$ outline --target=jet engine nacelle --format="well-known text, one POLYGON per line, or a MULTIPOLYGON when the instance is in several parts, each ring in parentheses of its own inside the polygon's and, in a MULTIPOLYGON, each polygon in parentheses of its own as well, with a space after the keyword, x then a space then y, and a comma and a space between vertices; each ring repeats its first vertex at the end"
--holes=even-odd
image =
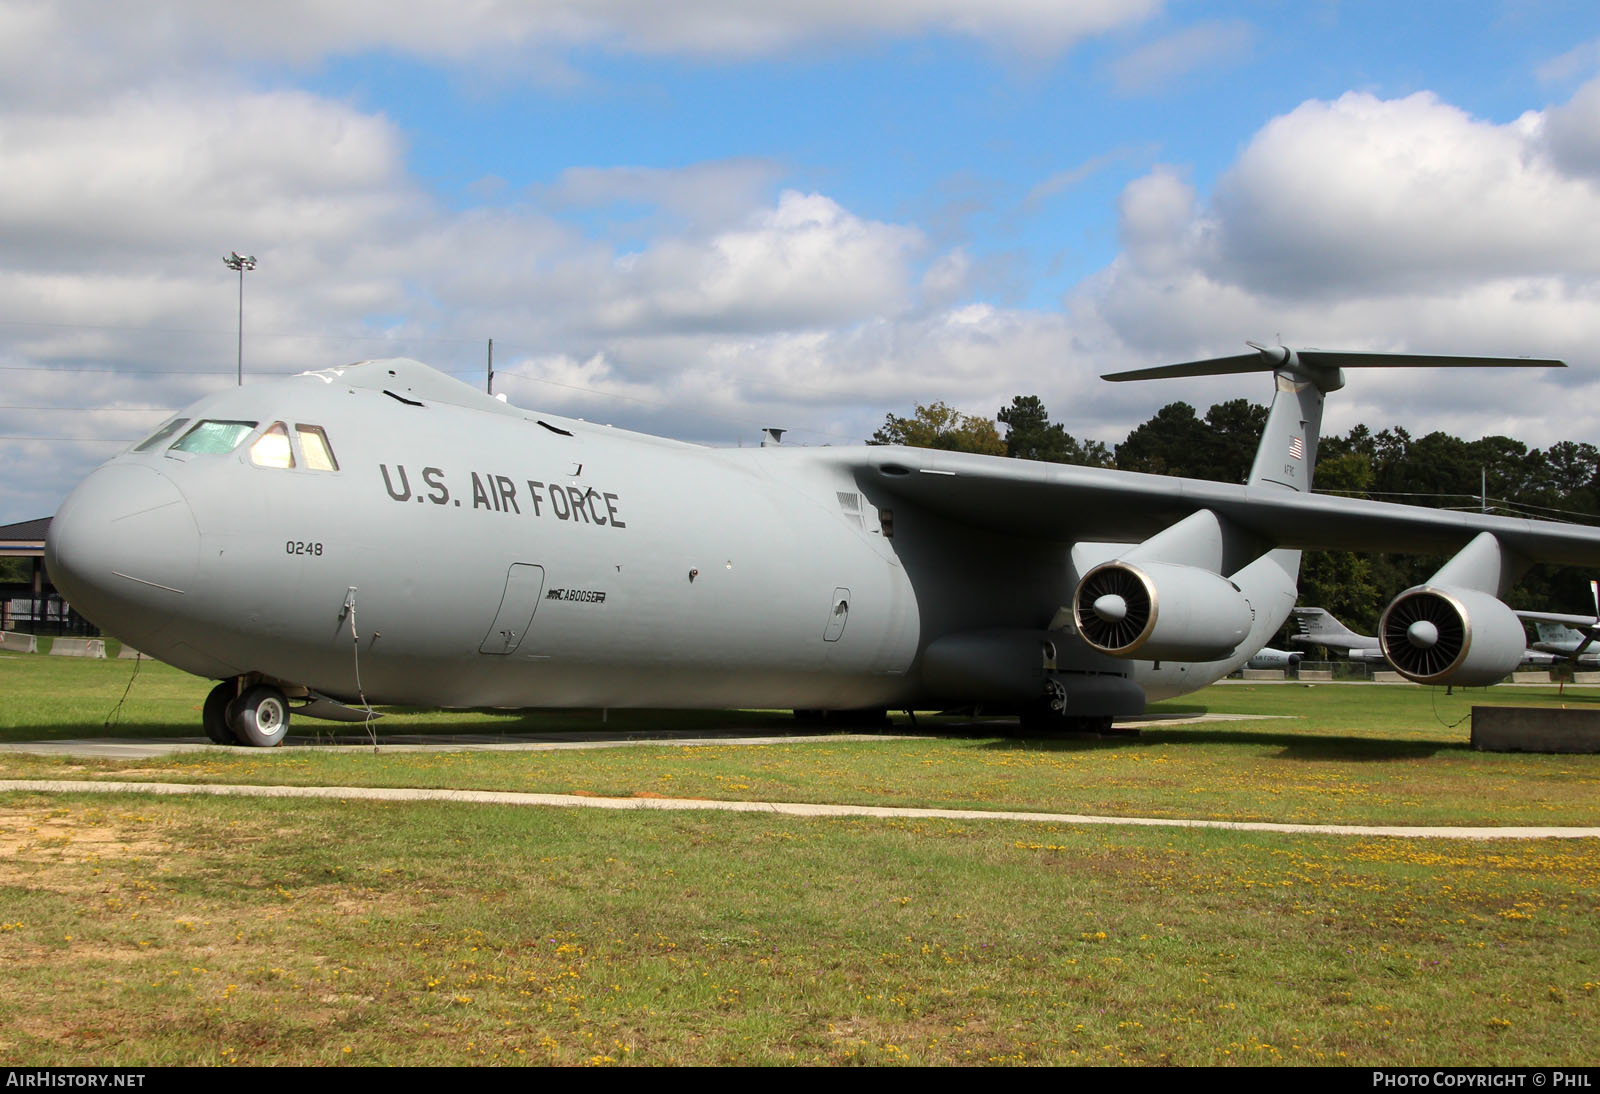
POLYGON ((1401 593, 1386 609, 1379 623, 1379 638, 1384 655, 1401 674, 1418 683, 1481 686, 1497 682, 1516 668, 1522 660, 1527 640, 1522 623, 1508 606, 1487 592, 1439 586, 1418 586, 1401 593))
POLYGON ((1238 587, 1220 575, 1195 567, 1162 563, 1114 561, 1092 568, 1081 580, 1074 595, 1074 614, 1080 635, 1088 645, 1109 655, 1153 660, 1214 661, 1233 655, 1250 632, 1254 612, 1238 587))

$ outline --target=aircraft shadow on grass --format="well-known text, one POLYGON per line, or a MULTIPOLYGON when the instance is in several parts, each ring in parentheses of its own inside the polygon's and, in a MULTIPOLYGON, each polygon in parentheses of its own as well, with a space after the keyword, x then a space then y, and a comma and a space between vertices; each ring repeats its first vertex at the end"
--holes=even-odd
MULTIPOLYGON (((847 725, 794 722, 785 713, 696 711, 688 712, 612 711, 603 723, 596 712, 538 711, 486 728, 374 722, 373 731, 380 745, 436 744, 440 746, 505 743, 672 742, 691 739, 796 738, 856 734, 904 735, 975 741, 980 749, 1000 751, 1087 752, 1166 744, 1200 747, 1247 744, 1280 748, 1279 758, 1312 761, 1381 762, 1432 757, 1438 753, 1470 749, 1464 726, 1460 741, 1309 734, 1301 722, 1257 723, 1249 728, 1225 728, 1221 725, 1147 725, 1139 731, 1050 736, 1031 732, 1006 718, 922 717, 911 723, 847 725), (672 728, 650 724, 671 717, 672 728), (580 725, 587 715, 593 724, 580 725)), ((14 729, 5 735, 13 741, 109 740, 198 740, 170 721, 92 721, 69 725, 14 729)), ((351 724, 324 733, 292 735, 286 745, 370 745, 372 738, 359 725, 351 724)), ((1567 707, 1600 705, 1600 695, 1570 695, 1561 700, 1567 707)), ((1204 712, 1198 708, 1167 712, 1179 717, 1204 712)))
POLYGON ((1427 758, 1441 752, 1470 750, 1468 742, 1370 738, 1354 736, 1309 736, 1291 729, 1242 731, 1188 727, 1131 733, 1092 737, 996 740, 982 745, 985 749, 1061 752, 1091 752, 1161 744, 1181 744, 1188 747, 1247 745, 1276 746, 1280 749, 1277 758, 1308 761, 1379 762, 1427 758))

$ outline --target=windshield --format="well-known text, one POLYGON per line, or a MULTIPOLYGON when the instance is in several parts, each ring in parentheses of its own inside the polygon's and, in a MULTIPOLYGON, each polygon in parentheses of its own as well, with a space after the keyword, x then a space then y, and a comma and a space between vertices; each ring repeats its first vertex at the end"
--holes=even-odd
POLYGON ((257 422, 204 420, 198 423, 173 446, 171 450, 200 454, 221 454, 233 451, 256 426, 257 422))
POLYGON ((150 450, 158 446, 172 436, 188 422, 188 418, 173 418, 164 423, 158 430, 149 437, 135 446, 133 451, 141 452, 150 450))

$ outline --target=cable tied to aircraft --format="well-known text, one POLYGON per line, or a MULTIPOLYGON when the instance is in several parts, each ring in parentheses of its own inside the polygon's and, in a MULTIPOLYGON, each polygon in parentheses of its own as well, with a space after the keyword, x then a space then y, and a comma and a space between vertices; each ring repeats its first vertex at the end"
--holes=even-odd
POLYGON ((138 653, 134 658, 133 670, 122 696, 111 712, 109 712, 103 724, 103 728, 108 728, 115 722, 120 723, 124 706, 127 701, 139 672, 143 658, 143 653, 138 653))
POLYGON ((364 694, 364 690, 361 682, 359 660, 359 637, 356 622, 356 587, 350 586, 344 604, 344 608, 349 620, 351 632, 355 681, 358 695, 365 713, 364 726, 376 754, 378 750, 378 744, 373 726, 374 712, 364 694))

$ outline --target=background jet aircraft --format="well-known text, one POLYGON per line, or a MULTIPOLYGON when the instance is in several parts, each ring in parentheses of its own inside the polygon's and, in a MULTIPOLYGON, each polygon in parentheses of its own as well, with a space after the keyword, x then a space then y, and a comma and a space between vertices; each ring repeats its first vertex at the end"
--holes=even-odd
POLYGON ((1249 658, 1243 667, 1249 669, 1263 670, 1280 669, 1287 669, 1296 665, 1304 658, 1304 654, 1297 651, 1286 651, 1269 648, 1263 648, 1249 658))
POLYGON ((1517 613, 1521 618, 1534 624, 1538 640, 1532 645, 1534 649, 1562 655, 1573 660, 1600 661, 1600 650, 1591 647, 1600 634, 1600 581, 1590 580, 1591 594, 1595 607, 1595 614, 1591 616, 1526 611, 1517 613))
POLYGON ((1319 646, 1342 654, 1352 661, 1367 663, 1386 663, 1378 637, 1358 634, 1346 626, 1325 609, 1318 607, 1294 607, 1291 614, 1297 632, 1288 639, 1293 644, 1308 646, 1319 646))
POLYGON ((1592 623, 1589 630, 1580 630, 1562 623, 1534 622, 1537 640, 1532 645, 1532 649, 1554 655, 1561 659, 1584 663, 1600 662, 1600 649, 1591 648, 1595 637, 1592 623))
MULTIPOLYGON (((1291 613, 1298 632, 1289 639, 1292 643, 1309 646, 1319 646, 1344 654, 1350 661, 1387 664, 1379 637, 1357 634, 1321 607, 1295 607, 1291 613)), ((1586 641, 1582 633, 1559 624, 1537 623, 1536 629, 1542 637, 1550 630, 1552 642, 1538 641, 1523 652, 1522 664, 1551 665, 1563 660, 1579 660, 1577 649, 1580 643, 1586 641)), ((1518 618, 1538 617, 1546 613, 1516 611, 1518 618)), ((1600 653, 1588 654, 1583 660, 1600 660, 1600 653)))
POLYGON ((317 715, 365 701, 436 706, 914 708, 976 705, 1020 711, 1031 726, 1096 728, 1227 675, 1278 630, 1294 602, 1301 548, 1408 550, 1455 555, 1426 585, 1401 592, 1383 615, 1379 640, 1390 661, 1416 681, 1471 685, 1494 681, 1522 660, 1523 626, 1500 599, 1530 560, 1600 566, 1600 529, 1309 494, 1325 394, 1343 386, 1342 367, 1558 363, 1338 353, 1256 347, 1244 355, 1115 375, 1112 380, 1271 370, 1277 389, 1254 466, 1243 486, 903 447, 710 449, 515 408, 410 360, 373 361, 220 392, 196 403, 90 475, 63 504, 49 531, 47 565, 74 606, 109 632, 180 668, 217 679, 202 718, 213 739, 273 746, 285 736, 292 702, 317 715))

